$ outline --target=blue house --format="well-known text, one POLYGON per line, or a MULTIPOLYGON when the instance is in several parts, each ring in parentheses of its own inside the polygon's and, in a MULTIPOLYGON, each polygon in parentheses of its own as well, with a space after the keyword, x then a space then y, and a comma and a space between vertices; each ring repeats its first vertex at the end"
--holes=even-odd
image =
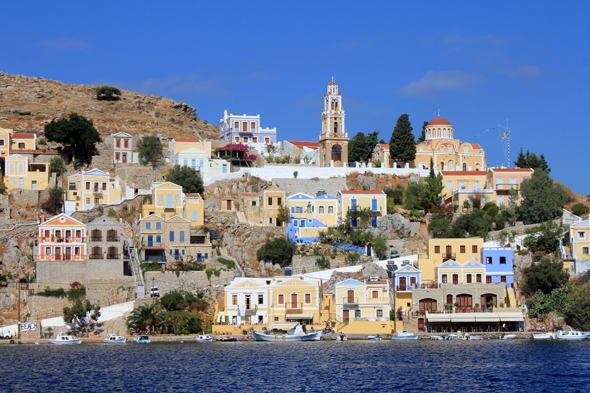
POLYGON ((417 269, 411 265, 407 265, 401 267, 393 272, 394 281, 392 283, 394 291, 401 292, 411 292, 414 286, 415 287, 419 288, 421 284, 421 272, 417 269))
POLYGON ((335 225, 336 219, 336 215, 337 199, 326 195, 315 197, 302 193, 297 193, 287 197, 287 205, 289 212, 289 221, 287 227, 288 237, 292 242, 303 243, 314 242, 319 240, 319 231, 324 230, 331 225, 335 225))
POLYGON ((514 281, 513 260, 513 251, 511 247, 484 247, 482 250, 482 262, 486 269, 486 283, 506 283, 507 288, 511 287, 514 281))

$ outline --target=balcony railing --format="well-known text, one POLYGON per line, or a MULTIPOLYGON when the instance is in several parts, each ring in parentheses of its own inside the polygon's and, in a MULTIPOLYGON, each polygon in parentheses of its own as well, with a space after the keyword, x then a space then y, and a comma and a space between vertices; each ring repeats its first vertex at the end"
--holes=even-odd
POLYGON ((511 190, 509 189, 519 190, 519 184, 507 184, 500 183, 496 184, 496 190, 511 190))
POLYGON ((299 302, 289 302, 291 303, 286 303, 286 306, 287 310, 302 310, 303 308, 303 303, 299 302))
POLYGON ((110 242, 117 242, 119 241, 119 237, 115 236, 107 236, 107 241, 110 242))
POLYGON ((35 256, 35 260, 36 262, 43 261, 82 261, 86 260, 86 255, 77 255, 67 254, 53 255, 49 255, 41 254, 43 255, 39 255, 35 256))
POLYGON ((117 254, 113 253, 109 253, 103 252, 105 253, 95 254, 94 253, 89 255, 89 259, 95 259, 93 260, 100 259, 121 259, 123 258, 123 254, 121 253, 117 254))
POLYGON ((91 236, 91 237, 90 241, 95 242, 100 242, 102 241, 102 237, 100 236, 94 237, 96 236, 91 236))
POLYGON ((61 237, 53 236, 45 237, 41 236, 39 240, 39 243, 85 243, 86 241, 86 237, 61 237))
POLYGON ((456 253, 448 253, 446 252, 442 254, 443 261, 452 260, 450 259, 455 260, 456 258, 456 253))
POLYGON ((358 304, 358 297, 352 297, 346 296, 348 297, 344 297, 342 303, 345 304, 358 304))

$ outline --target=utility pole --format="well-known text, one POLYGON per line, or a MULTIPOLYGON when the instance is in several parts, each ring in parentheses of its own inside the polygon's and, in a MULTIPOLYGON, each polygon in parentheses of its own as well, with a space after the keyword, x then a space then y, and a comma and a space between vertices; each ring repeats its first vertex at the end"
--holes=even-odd
POLYGON ((506 147, 507 163, 507 168, 510 168, 511 165, 510 160, 510 135, 511 131, 509 127, 508 118, 507 120, 506 127, 499 125, 497 126, 506 130, 505 135, 506 133, 507 143, 506 147))
POLYGON ((155 303, 154 289, 155 287, 155 277, 153 277, 152 280, 152 288, 150 290, 150 294, 152 297, 154 305, 155 303))
POLYGON ((18 286, 18 306, 17 310, 18 316, 18 339, 20 339, 20 335, 21 331, 20 327, 21 317, 21 284, 19 279, 18 286))

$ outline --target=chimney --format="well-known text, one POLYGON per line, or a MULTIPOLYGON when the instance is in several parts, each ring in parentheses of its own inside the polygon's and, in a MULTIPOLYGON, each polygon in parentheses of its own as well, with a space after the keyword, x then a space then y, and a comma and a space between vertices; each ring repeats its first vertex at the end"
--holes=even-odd
POLYGON ((41 223, 44 223, 45 221, 45 216, 46 215, 42 214, 40 219, 41 223))

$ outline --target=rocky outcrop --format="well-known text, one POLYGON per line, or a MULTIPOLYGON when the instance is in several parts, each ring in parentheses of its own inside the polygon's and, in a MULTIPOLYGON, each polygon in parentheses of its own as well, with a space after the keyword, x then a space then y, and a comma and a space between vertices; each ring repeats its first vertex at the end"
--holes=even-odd
POLYGON ((377 236, 385 233, 389 233, 388 239, 397 238, 411 238, 419 232, 419 223, 414 223, 400 214, 395 214, 391 215, 387 215, 378 218, 377 227, 372 229, 373 234, 377 236))
POLYGON ((16 237, 12 237, 7 241, 6 250, 2 258, 3 268, 3 274, 11 273, 13 275, 22 273, 27 268, 31 266, 31 261, 27 255, 31 255, 31 250, 25 239, 25 241, 19 246, 18 241, 16 237))

